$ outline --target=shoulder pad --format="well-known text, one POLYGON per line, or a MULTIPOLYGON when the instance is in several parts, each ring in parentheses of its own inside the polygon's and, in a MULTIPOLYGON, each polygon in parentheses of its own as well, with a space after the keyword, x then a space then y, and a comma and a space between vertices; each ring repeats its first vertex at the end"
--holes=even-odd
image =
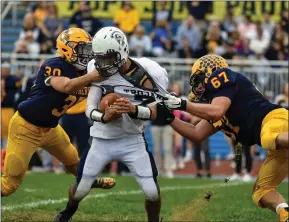
POLYGON ((40 69, 40 72, 43 72, 44 76, 63 76, 70 77, 75 76, 73 75, 77 73, 77 70, 71 65, 61 58, 59 57, 55 57, 57 58, 52 58, 45 61, 42 65, 40 69))
POLYGON ((238 73, 233 72, 232 70, 227 68, 222 68, 224 69, 219 69, 213 72, 211 76, 208 78, 208 82, 206 84, 206 88, 210 90, 210 91, 214 91, 217 89, 225 88, 226 87, 230 85, 234 85, 235 84, 237 79, 238 73))
POLYGON ((153 86, 153 90, 158 90, 158 88, 155 83, 151 76, 147 73, 147 72, 139 63, 134 60, 133 61, 137 66, 135 70, 130 73, 127 74, 123 76, 126 80, 135 86, 139 88, 144 88, 143 85, 145 81, 145 80, 149 79, 151 82, 153 86))

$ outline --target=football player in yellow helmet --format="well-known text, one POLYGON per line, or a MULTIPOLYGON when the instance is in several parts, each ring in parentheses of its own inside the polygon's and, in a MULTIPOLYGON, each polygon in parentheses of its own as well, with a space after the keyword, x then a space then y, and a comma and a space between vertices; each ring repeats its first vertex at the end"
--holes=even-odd
MULTIPOLYGON (((4 166, 4 171, 2 177, 1 196, 9 196, 18 188, 22 181, 33 153, 40 147, 44 149, 61 161, 69 172, 76 176, 79 162, 78 152, 69 139, 66 133, 58 123, 62 115, 64 115, 69 108, 82 101, 87 97, 88 91, 87 85, 91 82, 95 82, 103 80, 96 70, 83 75, 91 55, 91 36, 85 31, 78 28, 71 28, 62 32, 57 39, 57 51, 59 56, 48 59, 42 64, 38 72, 36 80, 29 95, 28 99, 19 104, 18 110, 11 119, 9 124, 8 143, 6 156, 4 166)), ((113 178, 98 178, 94 183, 93 187, 110 188, 114 186, 115 182, 113 178)), ((83 167, 81 163, 79 167, 83 167)))
POLYGON ((90 59, 91 59, 92 45, 91 46, 92 39, 89 33, 88 34, 85 30, 78 28, 71 28, 62 32, 58 37, 56 41, 56 46, 58 55, 61 57, 65 58, 66 61, 74 65, 77 69, 81 70, 85 70, 90 59))
POLYGON ((189 102, 168 94, 167 93, 165 102, 157 105, 158 113, 161 112, 162 116, 178 133, 196 143, 200 142, 218 131, 221 131, 234 140, 246 147, 257 144, 263 147, 269 153, 259 172, 259 175, 253 190, 253 199, 256 204, 261 207, 270 209, 279 214, 280 221, 284 222, 288 220, 288 205, 282 195, 276 191, 277 186, 288 176, 288 110, 277 105, 270 103, 249 80, 245 76, 230 69, 225 59, 216 55, 207 55, 198 59, 194 64, 192 68, 192 73, 190 77, 190 83, 193 88, 189 98, 194 102, 189 102), (195 126, 191 125, 176 118, 172 115, 170 111, 175 109, 183 110, 203 119, 195 126))
POLYGON ((189 95, 189 98, 191 98, 190 96, 194 94, 194 101, 197 102, 203 100, 201 99, 205 100, 204 95, 205 84, 207 84, 209 78, 215 70, 222 68, 227 68, 228 64, 226 60, 222 57, 217 55, 210 55, 208 56, 204 56, 198 59, 194 64, 192 68, 192 70, 190 78, 190 84, 192 87, 192 94, 189 95))

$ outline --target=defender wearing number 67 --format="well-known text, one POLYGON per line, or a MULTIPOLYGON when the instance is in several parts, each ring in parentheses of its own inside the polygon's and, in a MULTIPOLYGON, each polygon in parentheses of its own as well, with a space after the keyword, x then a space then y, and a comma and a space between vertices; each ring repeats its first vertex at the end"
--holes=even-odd
POLYGON ((256 144, 261 146, 269 153, 259 172, 259 176, 254 187, 253 194, 253 199, 256 204, 261 207, 270 209, 279 214, 280 221, 284 222, 288 220, 288 206, 281 194, 276 191, 277 186, 288 176, 288 110, 280 107, 269 102, 245 76, 230 69, 225 59, 216 55, 206 55, 197 60, 193 65, 190 80, 192 91, 189 97, 192 102, 187 102, 171 95, 166 95, 166 99, 163 104, 158 104, 158 108, 157 113, 161 112, 163 117, 178 133, 194 142, 198 143, 213 134, 219 130, 229 136, 234 140, 244 145, 250 146, 256 144), (175 109, 184 110, 203 119, 195 126, 191 125, 176 118, 172 115, 170 111, 175 109))
MULTIPOLYGON (((36 81, 32 88, 28 99, 18 106, 18 110, 12 118, 9 124, 7 152, 4 165, 4 171, 2 177, 1 196, 9 196, 18 188, 22 181, 33 153, 40 147, 44 149, 54 156, 63 163, 69 172, 76 176, 79 159, 77 151, 70 141, 68 136, 58 123, 61 116, 71 107, 86 98, 88 93, 87 85, 91 82, 103 80, 96 70, 94 70, 84 75, 89 60, 91 55, 91 36, 84 30, 77 28, 71 28, 62 32, 57 39, 57 52, 59 56, 45 61, 39 69, 36 81)), ((114 179, 108 178, 97 178, 92 187, 103 188, 109 188, 113 187, 115 183, 114 179)))

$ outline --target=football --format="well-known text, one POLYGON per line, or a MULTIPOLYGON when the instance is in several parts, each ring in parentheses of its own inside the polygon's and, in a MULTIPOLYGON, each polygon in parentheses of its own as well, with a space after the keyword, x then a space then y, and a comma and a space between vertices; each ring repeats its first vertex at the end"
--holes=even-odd
MULTIPOLYGON (((108 104, 109 106, 113 104, 117 99, 121 98, 118 94, 114 93, 110 93, 106 95, 101 99, 101 101, 99 106, 99 110, 103 113, 105 112, 105 101, 108 101, 108 104)), ((114 120, 120 117, 121 115, 122 114, 117 115, 116 113, 115 118, 112 119, 114 120)))

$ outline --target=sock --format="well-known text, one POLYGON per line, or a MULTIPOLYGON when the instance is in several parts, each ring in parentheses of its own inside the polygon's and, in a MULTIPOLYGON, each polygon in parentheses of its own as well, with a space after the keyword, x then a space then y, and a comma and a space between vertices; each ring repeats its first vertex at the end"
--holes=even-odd
POLYGON ((283 203, 279 204, 276 208, 276 213, 279 215, 280 210, 284 208, 288 208, 288 204, 286 203, 283 203))

